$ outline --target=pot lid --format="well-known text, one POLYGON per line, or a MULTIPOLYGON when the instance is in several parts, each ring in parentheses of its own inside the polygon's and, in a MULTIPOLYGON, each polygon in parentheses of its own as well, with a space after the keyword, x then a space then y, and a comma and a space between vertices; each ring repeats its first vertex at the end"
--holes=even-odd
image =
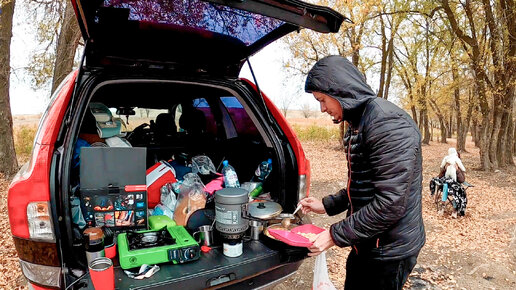
POLYGON ((282 212, 282 208, 281 205, 275 202, 265 201, 267 202, 256 202, 249 204, 248 209, 249 215, 255 218, 262 219, 269 219, 274 217, 278 215, 282 212))

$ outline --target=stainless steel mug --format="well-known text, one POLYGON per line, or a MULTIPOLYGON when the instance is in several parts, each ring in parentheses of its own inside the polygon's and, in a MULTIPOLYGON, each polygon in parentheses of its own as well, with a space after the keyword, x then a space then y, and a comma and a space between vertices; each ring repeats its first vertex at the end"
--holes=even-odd
POLYGON ((263 223, 264 222, 254 220, 250 220, 249 223, 250 234, 250 238, 253 240, 259 240, 259 237, 264 228, 263 223))
POLYGON ((200 244, 206 246, 212 246, 213 244, 213 227, 210 225, 203 225, 198 228, 198 231, 194 232, 193 235, 194 239, 200 244), (196 236, 197 235, 200 237, 196 238, 196 236))

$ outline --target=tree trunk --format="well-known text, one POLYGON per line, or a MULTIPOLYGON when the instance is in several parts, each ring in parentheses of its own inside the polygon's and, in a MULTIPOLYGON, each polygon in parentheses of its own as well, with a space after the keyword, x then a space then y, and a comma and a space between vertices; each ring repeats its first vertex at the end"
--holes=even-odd
POLYGON ((79 27, 77 23, 74 11, 70 1, 67 1, 65 12, 58 39, 56 49, 56 54, 53 74, 52 87, 51 92, 53 93, 65 77, 70 73, 73 68, 75 54, 81 35, 79 27))
POLYGON ((431 133, 430 136, 430 141, 433 142, 434 140, 434 127, 433 122, 430 122, 431 133))
POLYGON ((498 141, 496 145, 496 154, 497 160, 499 167, 505 167, 507 164, 506 148, 507 142, 507 135, 509 124, 509 119, 510 115, 508 111, 504 111, 501 117, 501 124, 497 138, 498 141))
POLYGON ((479 134, 478 133, 478 123, 477 118, 474 118, 473 120, 471 132, 472 132, 472 138, 475 144, 475 147, 479 148, 480 143, 478 138, 479 134))
POLYGON ((488 134, 488 130, 490 123, 490 119, 488 114, 483 114, 482 122, 480 125, 480 130, 479 134, 480 146, 479 145, 480 151, 480 169, 486 171, 491 169, 491 165, 489 159, 489 154, 488 156, 489 151, 488 134))
POLYGON ((424 120, 423 118, 424 126, 424 137, 422 143, 428 145, 429 145, 430 137, 429 122, 428 117, 428 113, 426 109, 424 112, 424 120))
POLYGON ((502 118, 502 112, 499 106, 495 103, 494 110, 492 119, 493 119, 492 125, 492 129, 487 132, 487 140, 490 140, 488 147, 489 160, 493 169, 497 169, 499 166, 499 162, 497 154, 497 147, 499 140, 498 138, 500 133, 502 118))
POLYGON ((440 126, 440 143, 447 143, 446 137, 447 135, 446 121, 445 117, 441 111, 435 100, 429 98, 429 102, 431 106, 438 118, 440 126))
MULTIPOLYGON (((473 103, 471 95, 470 94, 469 100, 470 102, 468 106, 468 110, 467 112, 466 119, 462 124, 461 128, 462 126, 461 132, 458 136, 457 141, 457 149, 458 151, 460 147, 462 150, 458 152, 467 152, 466 149, 466 141, 467 135, 470 125, 474 103, 473 103)), ((473 128, 472 132, 472 136, 473 134, 475 128, 473 128)))
POLYGON ((504 150, 503 156, 505 157, 504 164, 507 165, 514 165, 514 159, 512 158, 513 154, 512 149, 514 146, 514 122, 512 119, 513 115, 511 112, 508 119, 505 141, 505 146, 502 146, 501 150, 504 150))
POLYGON ((513 129, 512 138, 509 139, 512 140, 513 144, 512 151, 512 156, 516 156, 516 141, 513 139, 516 138, 516 121, 512 121, 513 126, 512 124, 513 129))
MULTIPOLYGON (((457 143, 456 148, 458 152, 464 152, 465 150, 465 135, 463 132, 465 128, 463 127, 461 115, 460 90, 459 92, 459 86, 456 86, 454 90, 455 110, 456 114, 457 134, 457 143)), ((454 83, 458 83, 458 72, 456 63, 452 61, 452 75, 454 83)))
POLYGON ((388 52, 388 62, 387 75, 384 92, 384 99, 388 99, 390 86, 391 81, 392 77, 392 72, 394 64, 393 55, 393 50, 394 52, 393 46, 394 36, 391 36, 391 39, 389 40, 388 49, 387 54, 388 52))
POLYGON ((424 113, 423 109, 420 109, 419 116, 419 121, 418 123, 419 129, 422 133, 423 132, 424 124, 424 120, 423 122, 424 117, 424 113))
MULTIPOLYGON (((466 120, 462 120, 460 110, 460 99, 458 106, 456 103, 457 109, 457 123, 461 125, 457 127, 457 152, 466 152, 466 144, 467 132, 468 132, 472 114, 474 103, 472 97, 472 91, 468 89, 468 108, 466 116, 466 120)), ((472 130, 472 136, 474 136, 474 130, 472 130)), ((457 104, 457 97, 456 102, 457 104)))
POLYGON ((381 60, 380 73, 379 86, 379 90, 377 94, 378 97, 383 98, 384 91, 385 77, 386 66, 387 58, 387 39, 385 31, 385 25, 384 20, 382 15, 378 18, 380 18, 380 22, 381 42, 381 60))
POLYGON ((412 117, 416 124, 417 125, 418 125, 417 114, 416 107, 413 105, 411 105, 411 107, 412 117))
POLYGON ((513 146, 514 142, 514 138, 512 126, 513 122, 512 115, 513 117, 514 96, 515 90, 514 86, 506 92, 504 98, 504 102, 503 106, 504 110, 504 113, 502 117, 502 126, 500 132, 499 140, 499 144, 497 147, 498 154, 500 157, 500 166, 514 165, 511 151, 507 149, 514 147, 513 146))
POLYGON ((447 132, 447 136, 448 138, 452 138, 453 130, 453 112, 451 112, 449 116, 449 121, 448 125, 449 124, 447 132))
POLYGON ((440 128, 441 132, 440 137, 440 143, 446 144, 447 142, 447 131, 446 125, 444 121, 444 120, 439 119, 440 124, 440 128))
POLYGON ((14 144, 13 133, 13 124, 10 106, 9 86, 10 76, 10 47, 12 35, 12 23, 15 5, 15 0, 10 1, 2 1, 0 7, 0 136, 3 136, 0 139, 0 172, 8 176, 12 175, 18 170, 18 166, 14 144))

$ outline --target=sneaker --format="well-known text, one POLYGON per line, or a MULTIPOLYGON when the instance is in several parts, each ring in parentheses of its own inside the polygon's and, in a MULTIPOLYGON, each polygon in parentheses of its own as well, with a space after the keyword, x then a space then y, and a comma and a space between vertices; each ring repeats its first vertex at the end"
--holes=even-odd
POLYGON ((452 218, 456 219, 457 217, 457 211, 454 211, 451 215, 452 218))

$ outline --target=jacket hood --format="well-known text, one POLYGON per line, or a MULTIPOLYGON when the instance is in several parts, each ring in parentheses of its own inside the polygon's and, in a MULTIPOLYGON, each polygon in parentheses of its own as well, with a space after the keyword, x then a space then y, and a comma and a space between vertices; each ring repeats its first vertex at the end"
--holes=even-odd
POLYGON ((448 156, 452 157, 453 156, 458 156, 457 152, 455 148, 449 148, 448 151, 448 156))
POLYGON ((305 90, 307 93, 320 92, 330 96, 338 100, 342 107, 343 111, 343 120, 353 123, 359 120, 362 114, 363 106, 369 99, 376 98, 376 95, 366 82, 362 73, 348 60, 341 56, 328 56, 318 61, 309 72, 305 84, 305 90))

